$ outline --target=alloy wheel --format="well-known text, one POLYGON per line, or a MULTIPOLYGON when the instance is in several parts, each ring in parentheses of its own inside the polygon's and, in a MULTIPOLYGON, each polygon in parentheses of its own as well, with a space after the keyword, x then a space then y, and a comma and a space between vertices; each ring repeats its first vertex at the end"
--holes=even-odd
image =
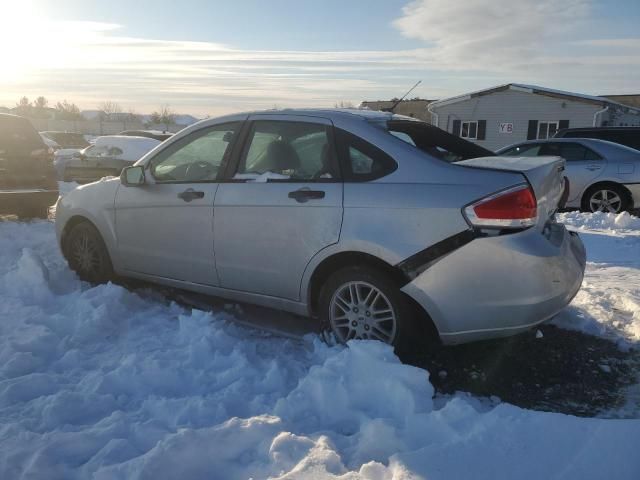
POLYGON ((396 313, 392 304, 386 295, 372 284, 361 281, 353 281, 341 285, 334 293, 330 302, 329 320, 333 331, 341 342, 345 343, 352 339, 374 339, 390 344, 395 340, 397 325, 396 313))
POLYGON ((79 271, 86 275, 91 275, 99 270, 101 262, 99 248, 95 240, 85 231, 74 238, 71 244, 71 257, 79 271))
POLYGON ((589 199, 589 207, 592 212, 598 212, 619 213, 622 208, 622 199, 618 193, 612 190, 602 189, 594 192, 589 199))

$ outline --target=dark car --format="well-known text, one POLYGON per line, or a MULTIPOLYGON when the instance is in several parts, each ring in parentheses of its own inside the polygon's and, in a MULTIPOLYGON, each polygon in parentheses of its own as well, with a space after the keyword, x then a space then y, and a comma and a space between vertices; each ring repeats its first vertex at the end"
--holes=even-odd
POLYGON ((161 141, 161 142, 168 139, 173 135, 172 133, 164 132, 156 130, 128 130, 119 133, 116 135, 144 137, 149 138, 161 141))
POLYGON ((69 132, 51 131, 45 131, 40 134, 57 143, 61 148, 66 149, 70 149, 74 148, 81 149, 85 148, 90 145, 86 140, 82 134, 69 132))
POLYGON ((640 150, 640 127, 586 127, 584 128, 573 128, 561 129, 555 134, 554 138, 586 138, 606 140, 640 150))
POLYGON ((47 148, 39 134, 27 119, 18 116, 6 114, 0 114, 0 214, 14 214, 24 218, 47 218, 49 207, 55 203, 58 197, 58 188, 54 169, 49 157, 47 148))

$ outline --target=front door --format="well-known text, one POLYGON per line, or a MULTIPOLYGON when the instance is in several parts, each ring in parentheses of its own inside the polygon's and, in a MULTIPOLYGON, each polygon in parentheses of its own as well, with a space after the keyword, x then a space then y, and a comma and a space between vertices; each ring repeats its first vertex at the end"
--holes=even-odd
POLYGON ((218 178, 242 123, 236 122, 206 128, 197 131, 169 145, 154 156, 145 166, 146 184, 134 187, 119 186, 115 203, 115 219, 118 256, 126 271, 206 285, 218 286, 213 246, 213 205, 218 185, 218 178))
POLYGON ((322 118, 264 114, 252 116, 244 147, 226 181, 221 183, 216 197, 214 221, 214 239, 217 269, 221 287, 295 300, 299 300, 301 280, 305 269, 312 257, 325 247, 338 242, 341 227, 343 187, 337 165, 330 121, 322 118))

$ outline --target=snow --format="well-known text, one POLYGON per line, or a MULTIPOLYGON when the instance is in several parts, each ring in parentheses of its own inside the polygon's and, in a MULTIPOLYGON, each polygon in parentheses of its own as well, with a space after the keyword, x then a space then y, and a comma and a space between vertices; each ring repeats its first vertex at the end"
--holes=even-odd
MULTIPOLYGON (((327 478, 388 480, 473 478, 478 479, 639 479, 640 419, 607 420, 525 410, 496 400, 488 404, 465 394, 436 398, 427 371, 401 364, 388 346, 373 342, 353 342, 347 347, 325 345, 316 335, 296 340, 241 326, 233 321, 233 307, 212 313, 185 309, 148 290, 136 294, 113 284, 90 287, 69 271, 56 246, 53 224, 45 221, 22 223, 0 220, 0 478, 93 479, 323 479, 327 478)), ((640 235, 633 218, 617 224, 616 218, 568 214, 562 218, 580 230, 588 249, 589 263, 584 288, 558 323, 613 338, 629 347, 640 341, 640 283, 638 278, 640 235)))
POLYGON ((640 342, 640 219, 625 212, 617 214, 599 212, 595 213, 568 212, 559 214, 557 219, 566 224, 569 228, 578 232, 586 246, 588 263, 583 284, 572 304, 554 319, 554 323, 565 328, 575 329, 617 341, 621 347, 627 348, 640 342))
POLYGON ((616 214, 600 212, 590 213, 582 213, 575 211, 563 213, 558 214, 558 221, 567 225, 578 231, 592 232, 595 231, 605 231, 609 232, 618 231, 640 231, 640 218, 632 215, 627 212, 616 214))

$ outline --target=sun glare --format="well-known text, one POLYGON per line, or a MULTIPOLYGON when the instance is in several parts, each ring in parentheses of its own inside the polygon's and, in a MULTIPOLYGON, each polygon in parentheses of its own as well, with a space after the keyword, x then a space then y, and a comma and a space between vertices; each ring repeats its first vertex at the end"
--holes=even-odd
POLYGON ((0 84, 25 80, 30 71, 40 66, 45 48, 49 46, 54 39, 49 38, 51 33, 41 9, 36 7, 33 2, 28 1, 2 0, 0 4, 0 15, 3 21, 0 30, 0 84))

